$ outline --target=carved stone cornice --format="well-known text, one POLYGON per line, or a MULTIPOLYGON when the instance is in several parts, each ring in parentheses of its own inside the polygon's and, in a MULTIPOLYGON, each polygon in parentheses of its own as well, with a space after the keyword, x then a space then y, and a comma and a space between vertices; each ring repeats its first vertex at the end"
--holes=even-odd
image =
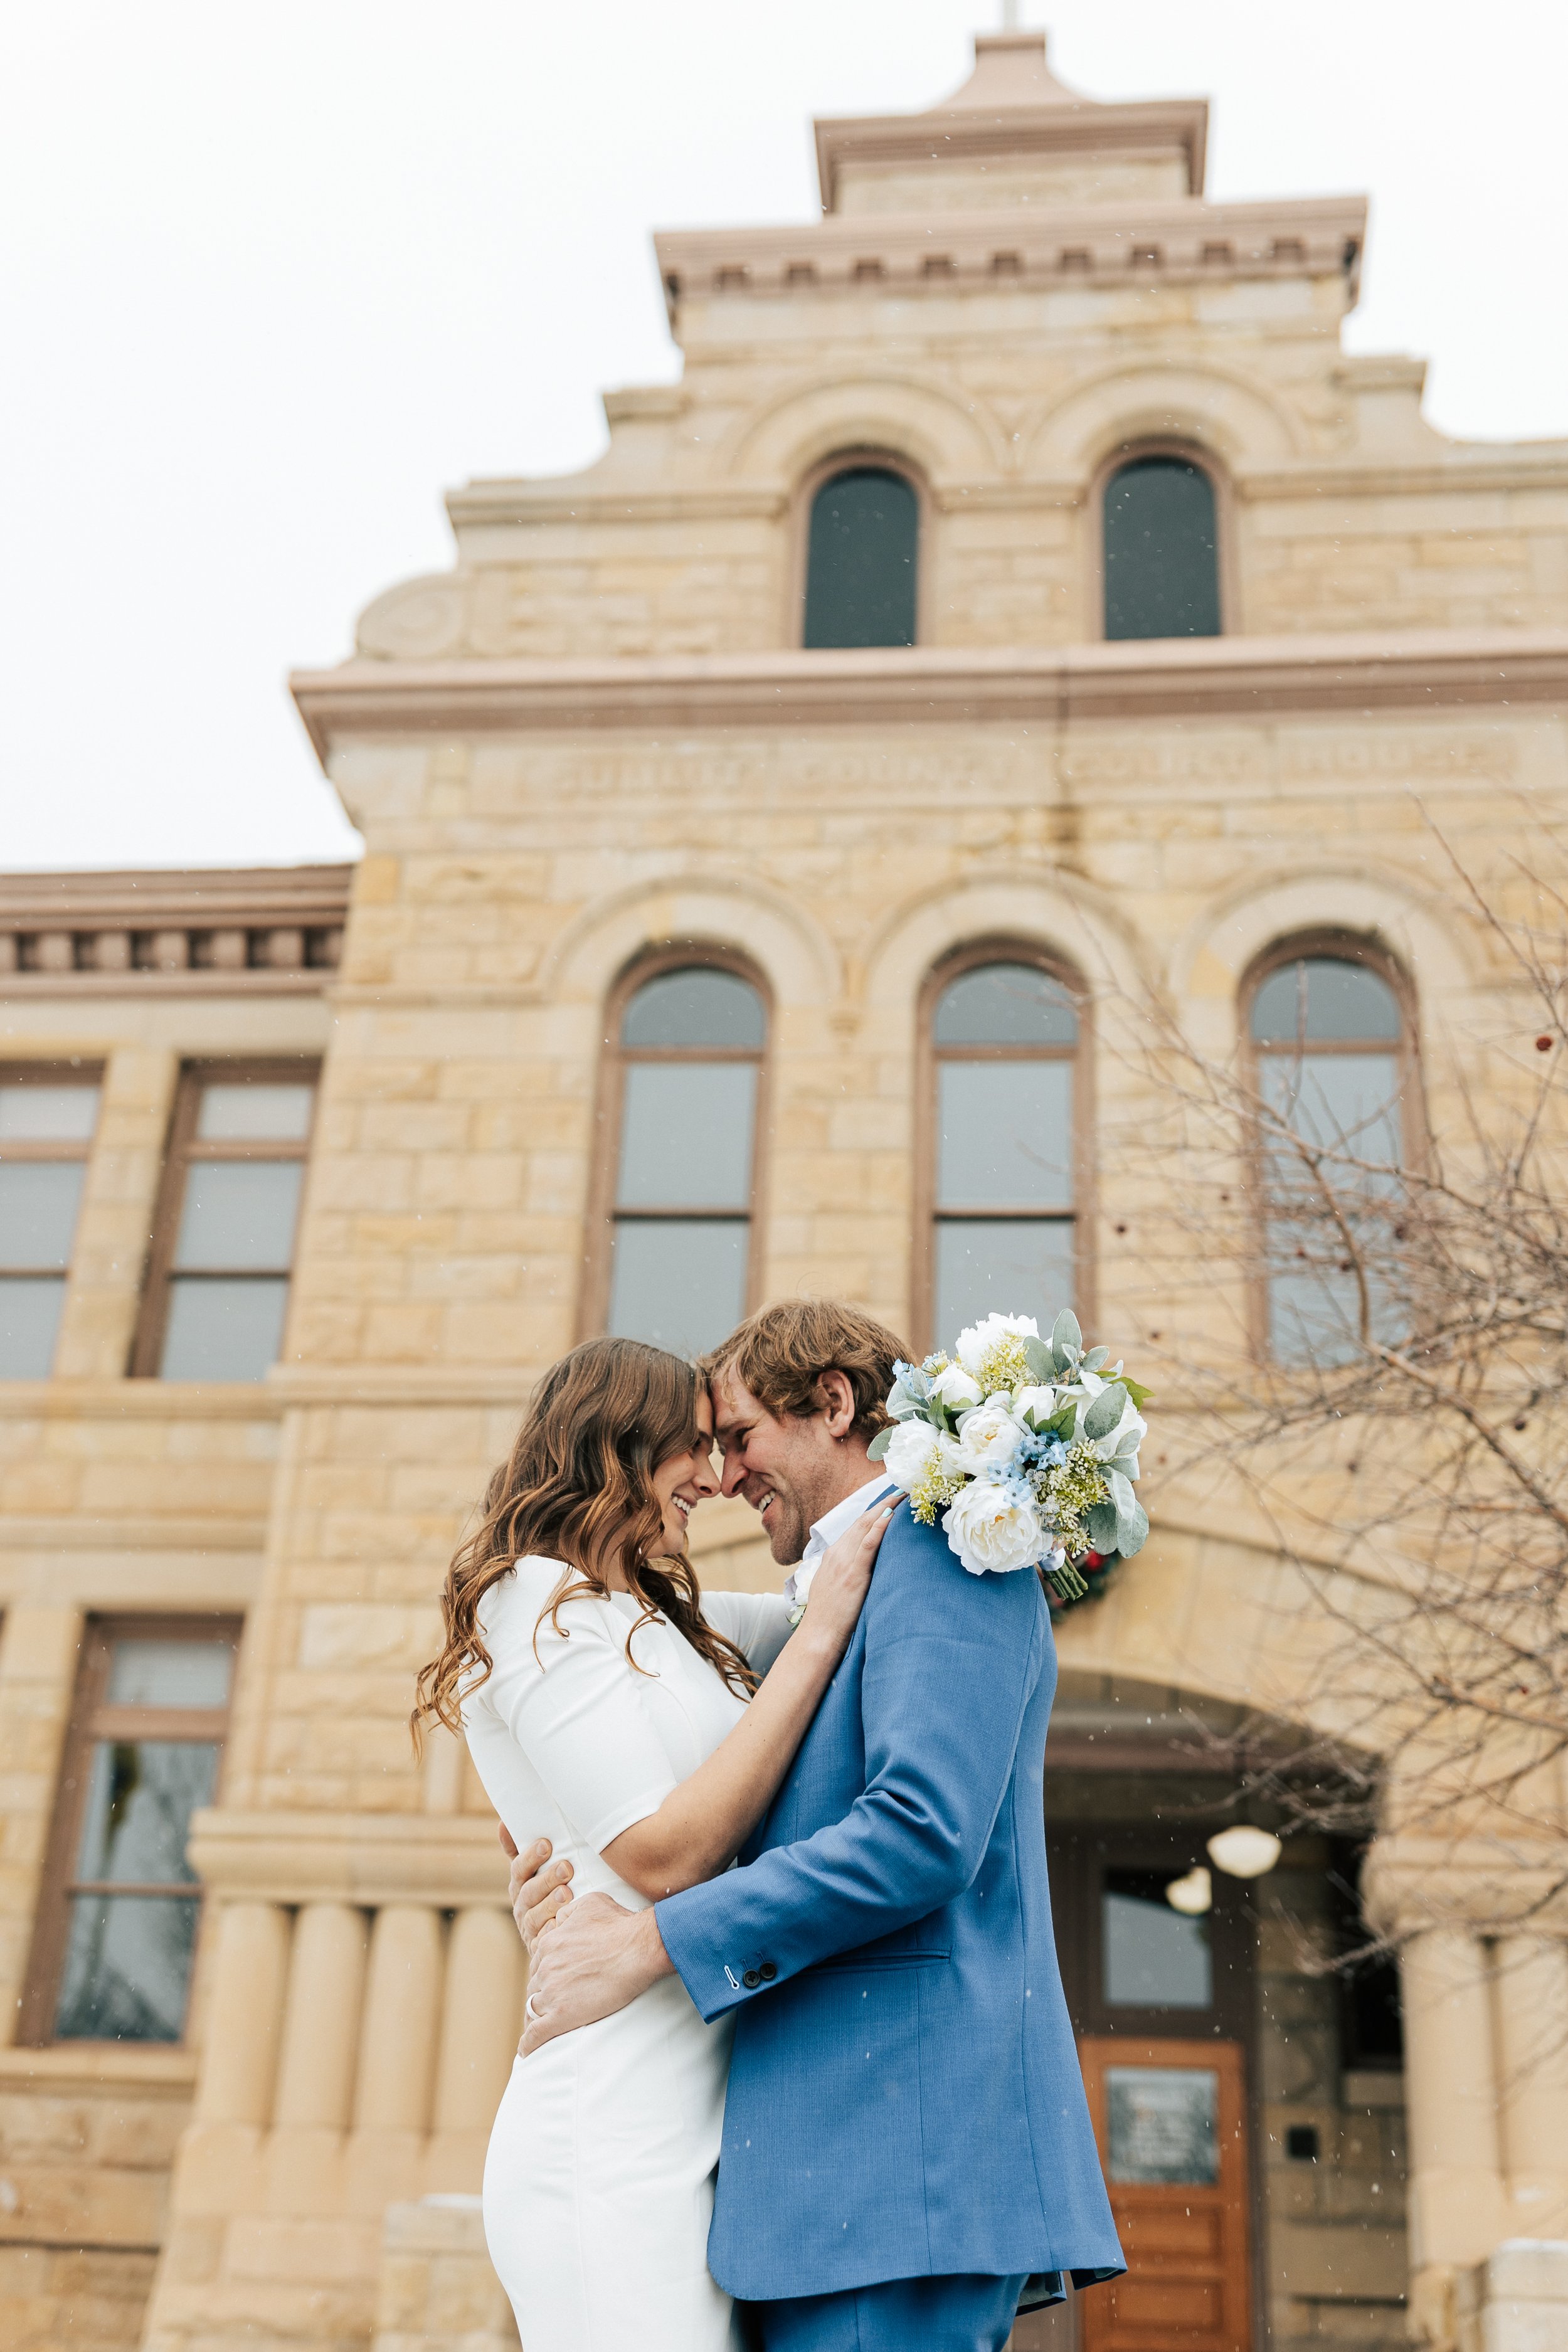
MULTIPOLYGON (((818 119, 815 125, 819 186, 824 212, 835 214, 844 165, 888 166, 974 163, 1096 154, 1144 158, 1178 154, 1184 160, 1189 191, 1200 192, 1205 181, 1207 116, 1206 100, 1173 99, 1108 104, 1087 100, 1031 106, 1015 104, 997 110, 947 106, 908 115, 818 119)), ((939 181, 933 173, 933 199, 940 203, 939 181)))
POLYGON ((434 1813, 335 1813, 305 1809, 251 1811, 226 1807, 197 1811, 192 1818, 189 1859, 211 1895, 294 1904, 314 1900, 334 1900, 372 1906, 389 1902, 423 1901, 443 1909, 490 1903, 506 1909, 507 1871, 492 1817, 434 1813))
POLYGON ((320 993, 337 969, 353 866, 336 864, 276 868, 39 872, 0 875, 0 992, 82 995, 320 993))
POLYGON ((825 728, 1025 720, 1054 724, 1165 717, 1228 718, 1568 703, 1568 631, 1458 631, 1171 640, 1033 649, 898 648, 847 652, 801 651, 616 661, 399 663, 354 660, 329 672, 297 673, 290 682, 297 704, 322 761, 338 743, 440 732, 503 734, 602 730, 825 728))
POLYGON ((957 284, 1075 286, 1347 274, 1353 302, 1368 209, 1362 196, 1223 203, 1190 198, 924 215, 849 215, 796 226, 716 227, 659 234, 654 241, 670 307, 687 296, 802 296, 837 289, 940 292, 957 284))

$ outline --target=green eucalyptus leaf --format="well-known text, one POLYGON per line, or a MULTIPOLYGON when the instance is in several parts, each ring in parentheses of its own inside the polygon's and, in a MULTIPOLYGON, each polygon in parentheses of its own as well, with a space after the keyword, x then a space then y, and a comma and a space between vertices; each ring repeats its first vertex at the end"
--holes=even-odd
POLYGON ((1065 1351, 1071 1349, 1075 1357, 1082 1353, 1081 1329, 1075 1316, 1070 1309, 1064 1308, 1058 1315, 1053 1327, 1051 1344, 1059 1360, 1065 1351))
POLYGON ((1065 1439, 1070 1437, 1075 1424, 1078 1407, 1076 1402, 1069 1402, 1060 1408, 1041 1426, 1042 1433, 1051 1433, 1065 1439))
POLYGON ((1082 1425, 1082 1434, 1086 1439, 1098 1440, 1110 1436, 1118 1425, 1125 1410, 1126 1393, 1120 1384, 1112 1384, 1104 1388, 1094 1397, 1085 1414, 1082 1425))
POLYGON ((885 1429, 875 1434, 867 1449, 868 1459, 879 1462, 885 1458, 892 1432, 885 1429))
POLYGON ((1099 1346, 1090 1351, 1083 1360, 1083 1369, 1087 1371, 1099 1373, 1110 1359, 1110 1350, 1108 1347, 1099 1346))
POLYGON ((1055 1363, 1051 1349, 1044 1341, 1035 1338, 1026 1338, 1024 1342, 1024 1353, 1032 1379, 1037 1383, 1047 1383, 1054 1380, 1055 1363))
POLYGON ((1131 1557, 1141 1550, 1149 1534, 1150 1525, 1147 1514, 1134 1498, 1130 1507, 1123 1507, 1116 1512, 1116 1548, 1123 1557, 1131 1557))
POLYGON ((1102 1502, 1092 1507, 1087 1515, 1084 1525, 1092 1549, 1103 1554, 1118 1549, 1119 1519, 1114 1506, 1109 1502, 1102 1502))

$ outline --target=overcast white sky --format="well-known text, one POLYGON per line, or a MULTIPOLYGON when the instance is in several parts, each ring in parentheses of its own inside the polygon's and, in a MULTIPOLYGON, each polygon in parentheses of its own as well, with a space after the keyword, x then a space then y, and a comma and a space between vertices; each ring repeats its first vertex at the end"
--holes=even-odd
MULTIPOLYGON (((51 0, 11 18, 0 107, 0 287, 6 354, 0 374, 0 863, 15 866, 279 861, 352 855, 356 842, 322 781, 284 689, 287 670, 346 656, 354 613, 391 582, 450 562, 441 492, 472 475, 571 471, 603 446, 602 388, 675 375, 648 238, 654 226, 812 217, 811 115, 926 106, 965 77, 970 33, 1000 21, 974 0, 51 0)), ((1209 193, 1221 197, 1368 190, 1373 199, 1369 258, 1351 348, 1429 354, 1428 415, 1459 437, 1568 436, 1567 199, 1561 106, 1568 78, 1568 10, 1557 0, 1024 0, 1025 22, 1048 25, 1056 69, 1093 97, 1205 94, 1212 100, 1209 193)))

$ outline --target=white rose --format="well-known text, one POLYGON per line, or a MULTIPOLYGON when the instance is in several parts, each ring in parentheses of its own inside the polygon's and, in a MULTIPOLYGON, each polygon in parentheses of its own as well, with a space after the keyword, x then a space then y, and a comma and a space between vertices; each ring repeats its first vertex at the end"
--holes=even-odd
POLYGON ((1036 1318, 993 1313, 975 1326, 966 1328, 960 1335, 955 1348, 958 1360, 969 1372, 976 1372, 986 1357, 1001 1341, 1009 1337, 1039 1338, 1036 1318))
POLYGON ((906 1494, 911 1491, 932 1466, 958 1468, 958 1448, 952 1439, 921 1420, 912 1419, 900 1423, 891 1433, 883 1460, 887 1472, 906 1494))
POLYGON ((1027 1417, 1038 1424, 1050 1420, 1058 1409, 1057 1391, 1053 1387, 1045 1385, 1031 1385, 1020 1388, 1014 1393, 1014 1410, 1020 1419, 1027 1417))
POLYGON ((948 1510, 946 1525, 949 1544, 965 1570, 973 1574, 1013 1571, 1031 1565, 1043 1556, 1047 1543, 1033 1508, 1009 1490, 985 1478, 966 1485, 948 1510))
POLYGON ((982 1404, 984 1393, 978 1384, 960 1364, 950 1364, 943 1371, 931 1380, 931 1391, 953 1412, 982 1404))
POLYGON ((993 1402, 961 1416, 958 1430, 958 1445, 963 1468, 973 1477, 1005 1470, 1012 1464, 1023 1438, 1023 1430, 1007 1408, 993 1402))

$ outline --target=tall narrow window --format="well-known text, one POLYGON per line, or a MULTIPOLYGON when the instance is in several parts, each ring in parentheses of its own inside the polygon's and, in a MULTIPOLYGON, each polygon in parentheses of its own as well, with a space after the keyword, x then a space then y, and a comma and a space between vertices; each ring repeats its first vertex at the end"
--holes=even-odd
POLYGON ((1102 519, 1105 636, 1112 640, 1152 639, 1221 634, 1215 496, 1210 475, 1193 461, 1173 454, 1152 454, 1132 459, 1113 472, 1104 489, 1102 519))
POLYGON ((753 1181, 767 1016, 761 993, 742 974, 715 966, 692 965, 659 972, 638 987, 624 1006, 619 1034, 619 1129, 613 1206, 607 1325, 610 1333, 646 1339, 679 1353, 695 1354, 717 1341, 744 1314, 749 1288, 753 1181))
POLYGON ((73 1720, 60 1777, 52 1840, 22 2016, 23 2040, 174 2042, 182 2036, 202 1892, 185 1853, 191 1813, 215 1798, 238 1628, 230 1621, 141 1621, 92 1623, 85 1640, 73 1720))
POLYGON ((48 1068, 30 1069, 0 1070, 0 1379, 42 1379, 52 1370, 88 1157, 99 1114, 99 1076, 48 1068))
POLYGON ((806 649, 912 646, 916 640, 919 499, 911 482, 889 467, 858 464, 831 476, 815 494, 810 513, 803 643, 806 649))
POLYGON ((990 1310, 1035 1315, 1045 1328, 1075 1297, 1076 1167, 1076 1066, 1080 1024, 1074 996, 1063 982, 1038 965, 1000 960, 970 966, 941 987, 932 1013, 931 1040, 934 1082, 934 1170, 931 1278, 931 1339, 949 1347, 960 1329, 990 1310))
POLYGON ((1330 1365, 1349 1360, 1361 1345, 1361 1274, 1365 1277, 1374 1337, 1394 1337, 1398 1321, 1390 1213, 1404 1159, 1407 1046, 1400 1001, 1386 977, 1360 961, 1321 952, 1296 956, 1268 970, 1251 994, 1249 1026, 1260 1099, 1269 1118, 1260 1151, 1269 1352, 1281 1363, 1330 1365))
POLYGON ((208 1066, 186 1070, 178 1096, 133 1371, 166 1379, 223 1381, 260 1380, 279 1353, 315 1094, 315 1072, 298 1065, 208 1066))

